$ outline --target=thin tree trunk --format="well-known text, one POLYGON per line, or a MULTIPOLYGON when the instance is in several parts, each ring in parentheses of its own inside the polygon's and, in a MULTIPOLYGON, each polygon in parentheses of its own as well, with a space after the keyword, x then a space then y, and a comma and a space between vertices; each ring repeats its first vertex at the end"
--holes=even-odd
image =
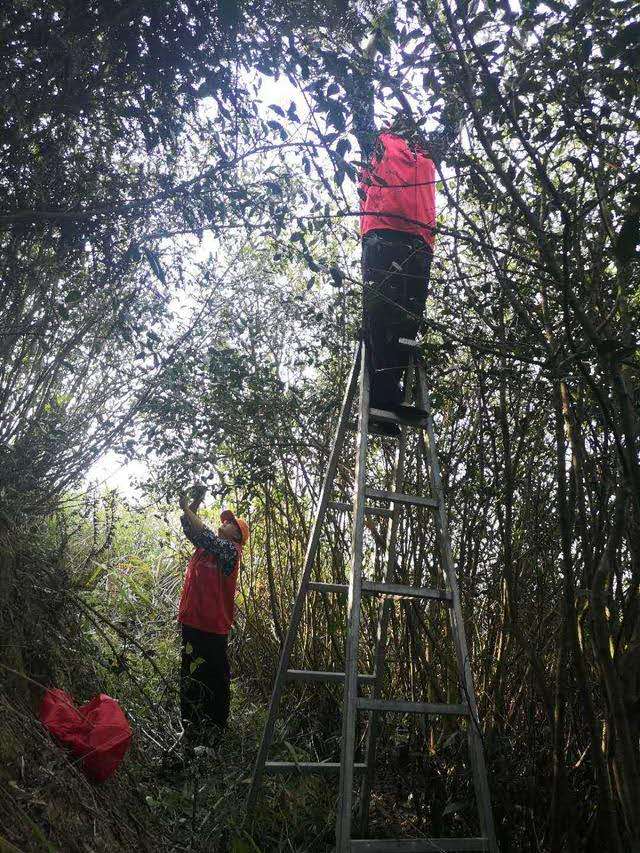
POLYGON ((627 499, 620 486, 616 494, 613 526, 604 551, 594 576, 591 592, 591 618, 595 651, 607 697, 610 724, 615 741, 613 751, 614 778, 632 851, 640 851, 640 774, 638 766, 638 745, 634 741, 623 693, 623 687, 612 656, 612 638, 608 622, 608 591, 612 578, 615 553, 622 537, 627 499))

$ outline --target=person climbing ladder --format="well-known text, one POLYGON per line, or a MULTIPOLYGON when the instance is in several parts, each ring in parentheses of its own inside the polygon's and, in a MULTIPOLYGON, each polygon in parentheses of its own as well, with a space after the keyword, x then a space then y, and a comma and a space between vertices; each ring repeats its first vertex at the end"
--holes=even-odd
MULTIPOLYGON (((412 115, 408 103, 401 97, 403 107, 389 128, 378 133, 375 126, 373 76, 378 37, 375 32, 362 60, 362 68, 351 76, 348 86, 353 114, 353 130, 359 144, 363 164, 360 183, 363 293, 362 308, 363 334, 369 355, 372 407, 392 411, 406 417, 421 415, 414 409, 406 410, 402 402, 401 378, 409 360, 409 352, 398 343, 400 338, 415 338, 423 318, 433 253, 436 211, 435 198, 435 165, 428 153, 429 147, 412 115)), ((376 431, 388 434, 397 434, 396 424, 376 424, 376 431)))

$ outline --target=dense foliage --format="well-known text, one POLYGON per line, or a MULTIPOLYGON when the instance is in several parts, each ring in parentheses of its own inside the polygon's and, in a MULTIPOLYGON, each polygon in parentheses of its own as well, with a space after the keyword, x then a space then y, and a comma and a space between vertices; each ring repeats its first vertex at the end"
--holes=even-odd
MULTIPOLYGON (((311 779, 286 797, 282 779, 267 794, 251 839, 242 826, 242 799, 302 561, 307 531, 358 326, 361 292, 356 225, 358 154, 352 115, 362 74, 374 83, 380 124, 408 105, 427 130, 439 171, 439 230, 423 339, 436 417, 501 850, 640 850, 640 355, 638 60, 638 4, 571 2, 404 2, 386 10, 360 3, 187 3, 16 3, 0 12, 1 146, 0 272, 0 631, 6 770, 0 771, 3 837, 19 849, 83 849, 81 835, 63 820, 64 783, 53 790, 42 780, 63 761, 30 722, 29 689, 53 681, 83 696, 102 688, 121 698, 137 729, 137 748, 112 793, 132 821, 115 837, 105 808, 93 843, 102 849, 282 849, 330 850, 334 791, 311 779), (254 533, 244 572, 234 641, 234 725, 221 764, 205 754, 191 787, 177 789, 158 769, 177 741, 175 604, 186 553, 166 508, 183 485, 197 477, 251 515, 254 533), (109 448, 148 462, 143 511, 133 511, 114 498, 75 497, 92 463, 109 448), (359 43, 377 31, 378 59, 365 59, 359 43)), ((372 817, 378 832, 460 834, 474 826, 471 794, 456 728, 388 723, 372 817)), ((392 619, 388 690, 407 697, 447 697, 457 690, 447 626, 440 613, 403 602, 392 619)), ((320 695, 297 687, 278 733, 283 754, 336 756, 340 695, 331 687, 320 695)), ((296 654, 313 669, 341 669, 345 608, 337 601, 311 605, 296 654)), ((403 523, 400 549, 408 580, 435 585, 439 573, 428 519, 414 514, 403 523)), ((319 578, 342 580, 348 563, 346 516, 332 519, 318 566, 319 578)), ((380 570, 384 523, 368 527, 368 571, 380 570)), ((380 482, 389 476, 388 448, 376 456, 380 482)), ((346 493, 351 475, 345 459, 338 480, 346 493)), ((366 671, 374 641, 370 633, 361 666, 366 671)))

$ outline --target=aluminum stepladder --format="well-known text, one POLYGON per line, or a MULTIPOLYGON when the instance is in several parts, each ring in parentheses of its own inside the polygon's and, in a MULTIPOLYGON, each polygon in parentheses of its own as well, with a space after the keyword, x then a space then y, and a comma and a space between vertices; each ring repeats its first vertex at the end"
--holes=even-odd
POLYGON ((336 826, 336 852, 365 851, 372 853, 439 853, 443 851, 486 851, 498 853, 482 741, 453 556, 448 531, 434 427, 427 390, 426 377, 416 341, 400 340, 414 354, 405 379, 405 402, 409 402, 411 379, 415 378, 417 407, 427 416, 405 420, 394 413, 369 408, 369 375, 364 342, 359 343, 349 377, 328 463, 308 541, 302 577, 281 654, 265 728, 256 761, 247 802, 247 820, 252 818, 264 773, 339 773, 339 793, 336 826), (473 838, 366 839, 352 837, 354 773, 362 774, 360 797, 360 834, 367 835, 371 784, 373 777, 379 712, 385 712, 468 717, 467 736, 481 836, 473 838), (379 698, 384 674, 385 642, 391 597, 437 601, 448 607, 457 661, 461 696, 458 704, 392 701, 379 698), (267 761, 284 685, 291 680, 343 683, 341 762, 267 761), (344 673, 289 669, 289 662, 308 593, 348 593, 348 619, 344 673), (433 512, 437 542, 446 589, 419 588, 392 582, 396 568, 395 550, 402 507, 408 505, 427 507, 433 512), (352 510, 351 570, 348 584, 323 583, 310 580, 327 509, 352 510), (366 466, 370 421, 397 424, 401 429, 396 450, 393 492, 367 487, 366 466), (353 506, 330 498, 350 419, 350 408, 359 387, 359 402, 353 506), (366 581, 362 576, 364 525, 365 513, 389 517, 383 582, 366 581), (426 497, 402 493, 408 431, 411 427, 422 431, 424 453, 428 464, 431 495, 426 497), (374 672, 370 675, 357 674, 362 595, 380 597, 374 672), (370 713, 365 762, 355 763, 357 711, 370 713), (368 685, 374 689, 372 697, 360 697, 358 687, 368 685), (388 507, 367 504, 367 499, 392 505, 388 507))

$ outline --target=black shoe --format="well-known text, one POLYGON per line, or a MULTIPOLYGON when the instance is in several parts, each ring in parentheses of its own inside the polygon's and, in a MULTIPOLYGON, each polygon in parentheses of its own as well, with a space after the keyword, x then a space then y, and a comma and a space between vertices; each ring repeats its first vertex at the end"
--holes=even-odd
POLYGON ((397 437, 401 434, 400 428, 397 424, 373 420, 369 420, 369 433, 375 435, 397 437))
POLYGON ((394 399, 380 400, 370 399, 369 405, 371 409, 375 409, 384 411, 393 412, 402 404, 402 397, 398 393, 398 397, 394 399))
POLYGON ((398 417, 406 421, 414 423, 418 423, 425 419, 428 415, 427 411, 414 406, 401 404, 393 406, 392 410, 398 417))

